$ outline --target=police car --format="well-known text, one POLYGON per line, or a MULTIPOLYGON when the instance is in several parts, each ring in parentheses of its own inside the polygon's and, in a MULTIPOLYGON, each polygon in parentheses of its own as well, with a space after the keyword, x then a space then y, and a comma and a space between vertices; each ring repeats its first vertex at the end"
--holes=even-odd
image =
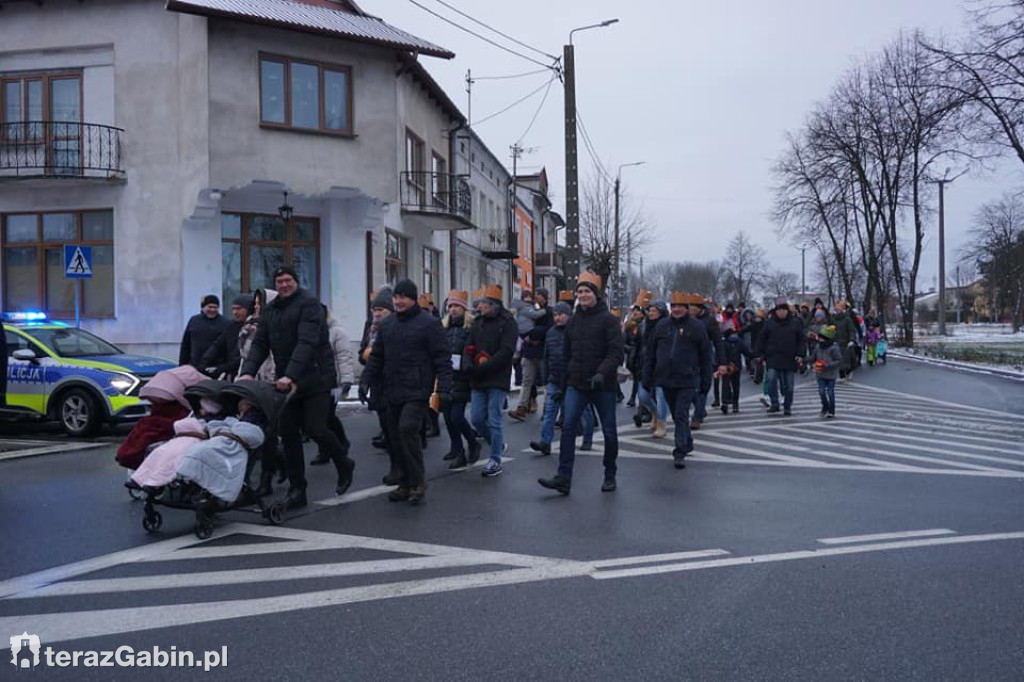
POLYGON ((48 321, 42 312, 5 313, 3 328, 8 351, 6 416, 57 420, 69 436, 82 437, 95 434, 103 424, 136 420, 148 414, 149 402, 138 397, 141 387, 158 372, 176 366, 171 362, 158 358, 126 354, 115 346, 88 332, 56 321, 48 321))

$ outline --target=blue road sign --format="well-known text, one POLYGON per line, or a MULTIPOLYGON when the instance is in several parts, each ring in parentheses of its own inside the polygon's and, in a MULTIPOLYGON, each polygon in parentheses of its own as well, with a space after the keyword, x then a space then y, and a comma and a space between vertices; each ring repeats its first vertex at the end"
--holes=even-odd
POLYGON ((64 245, 65 278, 70 279, 88 279, 93 277, 93 273, 91 265, 92 259, 92 247, 79 245, 64 245))

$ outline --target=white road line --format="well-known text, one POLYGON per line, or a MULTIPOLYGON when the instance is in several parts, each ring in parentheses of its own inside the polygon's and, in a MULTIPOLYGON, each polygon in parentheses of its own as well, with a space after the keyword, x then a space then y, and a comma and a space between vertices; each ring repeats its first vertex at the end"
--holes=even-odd
MULTIPOLYGON (((763 452, 735 446, 720 443, 708 444, 712 447, 764 459, 792 464, 811 465, 815 464, 817 460, 813 460, 780 454, 763 452)), ((632 438, 620 438, 620 442, 625 441, 632 444, 652 448, 670 453, 674 451, 674 445, 670 445, 666 443, 645 442, 632 438)))
POLYGON ((740 556, 713 560, 630 568, 613 571, 592 572, 591 577, 598 580, 602 580, 650 575, 684 571, 778 562, 805 559, 819 559, 823 557, 945 545, 1024 539, 1024 532, 1016 532, 900 541, 867 545, 857 545, 749 556, 740 556))
POLYGON ((720 549, 694 551, 623 557, 588 562, 596 569, 600 569, 616 566, 643 564, 649 564, 695 558, 729 555, 728 551, 720 549))
MULTIPOLYGON (((868 437, 873 441, 880 436, 885 438, 887 444, 928 452, 936 452, 936 447, 947 451, 955 447, 958 451, 957 456, 973 459, 1007 464, 1024 465, 1024 458, 1011 458, 965 452, 961 451, 966 448, 1011 455, 1015 453, 981 446, 953 442, 943 439, 930 439, 887 431, 868 431, 868 437), (893 443, 892 439, 899 439, 930 444, 933 447, 925 447, 897 441, 893 443)), ((830 422, 828 428, 831 433, 840 432, 840 438, 842 433, 850 433, 850 438, 857 437, 864 438, 865 434, 863 430, 845 423, 830 422)))
POLYGON ((75 452, 104 447, 109 447, 110 444, 104 443, 62 443, 64 444, 40 447, 22 450, 17 450, 0 454, 0 461, 11 460, 61 452, 71 453, 75 452))
POLYGON ((1024 424, 1024 415, 1020 415, 1008 412, 991 409, 959 404, 919 395, 896 391, 895 390, 861 384, 855 384, 847 387, 856 390, 858 389, 899 396, 951 407, 961 410, 997 415, 997 416, 1020 421, 1024 424))
POLYGON ((971 441, 982 443, 997 444, 1002 447, 1006 446, 1008 439, 1004 436, 988 436, 966 435, 962 432, 964 427, 952 427, 933 424, 921 424, 910 426, 906 420, 887 419, 864 413, 858 410, 852 412, 843 410, 841 405, 840 419, 825 423, 830 425, 839 423, 857 426, 867 429, 884 428, 888 430, 907 431, 917 434, 931 434, 935 437, 947 442, 951 439, 958 442, 971 441))
POLYGON ((951 535, 956 534, 956 531, 945 529, 931 529, 925 530, 851 536, 824 538, 817 539, 817 542, 828 545, 848 544, 886 540, 893 540, 920 537, 927 537, 943 535, 951 535))
POLYGON ((909 405, 905 403, 887 403, 870 396, 852 398, 848 397, 837 398, 837 406, 853 406, 872 411, 882 411, 893 416, 902 415, 914 420, 941 420, 958 424, 974 424, 1010 430, 1019 430, 1021 425, 1010 422, 1006 418, 972 414, 950 408, 935 408, 930 406, 924 407, 920 405, 909 405))
MULTIPOLYGON (((784 447, 788 449, 799 449, 805 451, 811 451, 822 457, 826 457, 830 459, 838 459, 872 465, 875 468, 889 469, 893 468, 905 470, 906 466, 893 463, 881 462, 876 459, 836 452, 823 452, 820 444, 817 449, 805 448, 801 446, 791 445, 784 442, 771 441, 772 446, 784 447)), ((763 444, 767 443, 764 437, 760 438, 747 437, 739 435, 735 435, 726 433, 724 436, 734 440, 763 444)), ((717 447, 718 443, 711 443, 712 447, 717 447)))

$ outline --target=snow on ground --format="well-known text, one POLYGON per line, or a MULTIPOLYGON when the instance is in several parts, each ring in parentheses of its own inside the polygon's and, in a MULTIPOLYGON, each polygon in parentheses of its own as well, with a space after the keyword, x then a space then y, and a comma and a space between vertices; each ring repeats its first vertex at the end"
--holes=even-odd
POLYGON ((958 344, 977 343, 993 344, 998 343, 1020 344, 1024 345, 1024 329, 1014 334, 1010 325, 1006 324, 948 324, 946 336, 939 336, 935 325, 915 329, 916 341, 923 344, 934 343, 954 343, 958 344))

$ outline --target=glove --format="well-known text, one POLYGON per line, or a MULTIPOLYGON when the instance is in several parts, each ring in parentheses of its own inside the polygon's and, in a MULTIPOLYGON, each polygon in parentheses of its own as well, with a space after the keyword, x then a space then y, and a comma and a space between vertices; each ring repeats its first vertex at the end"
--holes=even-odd
POLYGON ((368 398, 369 386, 364 384, 360 384, 358 388, 358 398, 360 403, 364 404, 368 404, 368 398))
POLYGON ((593 391, 604 391, 605 379, 604 375, 600 374, 595 374, 590 380, 590 389, 593 391))

